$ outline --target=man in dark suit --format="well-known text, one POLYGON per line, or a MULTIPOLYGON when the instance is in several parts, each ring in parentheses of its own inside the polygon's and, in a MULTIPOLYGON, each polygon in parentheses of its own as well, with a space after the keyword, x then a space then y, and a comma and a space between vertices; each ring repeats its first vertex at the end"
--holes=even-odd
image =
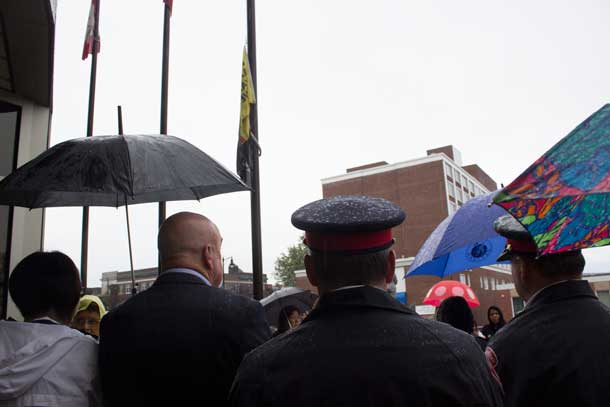
POLYGON ((244 355, 267 340, 270 334, 261 305, 247 298, 235 295, 217 287, 221 284, 223 276, 221 248, 222 239, 217 227, 208 219, 198 214, 182 212, 168 218, 160 228, 158 242, 163 270, 151 288, 131 298, 105 316, 101 321, 99 362, 104 398, 107 406, 191 405, 198 400, 210 406, 226 405, 229 390, 236 371, 244 355))
POLYGON ((610 406, 610 354, 607 350, 610 342, 610 309, 598 300, 587 281, 581 281, 581 275, 586 261, 579 250, 538 257, 535 244, 528 232, 510 215, 497 220, 494 226, 497 232, 507 238, 507 247, 498 260, 511 260, 513 278, 517 292, 527 303, 525 309, 496 334, 489 343, 486 354, 501 380, 505 394, 505 406, 610 406))
POLYGON ((402 223, 406 214, 396 205, 384 199, 348 196, 320 200, 305 206, 292 215, 292 224, 306 231, 305 243, 312 252, 304 258, 308 280, 319 289, 320 302, 299 327, 268 342, 250 353, 242 362, 231 391, 231 405, 236 406, 497 406, 502 404, 499 388, 492 377, 482 352, 472 337, 447 325, 423 319, 405 307, 384 290, 394 276, 395 258, 391 228, 402 223))

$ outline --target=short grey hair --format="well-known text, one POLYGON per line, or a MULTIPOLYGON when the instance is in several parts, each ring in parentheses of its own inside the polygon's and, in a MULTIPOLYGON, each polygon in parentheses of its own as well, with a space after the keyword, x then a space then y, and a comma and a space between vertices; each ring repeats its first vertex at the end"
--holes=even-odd
POLYGON ((377 283, 385 278, 387 271, 387 263, 390 249, 385 249, 377 252, 351 255, 345 254, 337 254, 325 252, 310 251, 310 255, 315 268, 317 277, 321 284, 330 288, 352 285, 364 285, 373 283, 377 283))

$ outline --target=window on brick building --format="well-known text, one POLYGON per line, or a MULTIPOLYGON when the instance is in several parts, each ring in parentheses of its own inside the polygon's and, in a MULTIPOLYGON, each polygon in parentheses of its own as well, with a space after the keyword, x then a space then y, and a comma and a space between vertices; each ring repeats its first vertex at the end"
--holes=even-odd
POLYGON ((486 275, 483 279, 484 287, 485 290, 488 290, 489 288, 489 280, 487 276, 486 275))
POLYGON ((461 273, 459 275, 459 280, 462 284, 466 284, 466 278, 465 274, 461 273))
POLYGON ((513 306, 513 310, 515 315, 522 311, 525 307, 525 304, 522 298, 518 297, 513 297, 512 300, 513 306))
POLYGON ((480 286, 478 287, 483 288, 483 278, 484 277, 480 276, 480 286))
POLYGON ((600 301, 601 302, 608 306, 610 306, 610 291, 608 290, 604 290, 606 291, 597 291, 596 293, 600 301))
POLYGON ((447 163, 445 163, 445 169, 446 175, 452 178, 453 180, 453 170, 451 166, 447 163))
POLYGON ((456 204, 454 202, 450 202, 449 205, 449 213, 450 215, 456 212, 457 208, 456 204))
POLYGON ((449 196, 455 197, 455 188, 452 182, 447 182, 447 188, 449 196))

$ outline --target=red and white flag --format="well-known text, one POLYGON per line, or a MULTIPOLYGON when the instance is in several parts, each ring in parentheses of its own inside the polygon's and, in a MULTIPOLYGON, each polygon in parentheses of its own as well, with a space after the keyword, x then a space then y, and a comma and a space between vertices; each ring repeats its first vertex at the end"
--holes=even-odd
POLYGON ((163 0, 166 5, 166 6, 168 9, 170 17, 172 13, 173 0, 163 0))
POLYGON ((89 16, 86 30, 86 34, 83 49, 82 58, 83 60, 87 59, 89 54, 93 54, 93 52, 99 53, 100 49, 100 44, 99 31, 97 41, 95 41, 95 22, 96 18, 95 13, 97 0, 91 0, 91 4, 89 16), (94 44, 97 43, 97 46, 94 44))

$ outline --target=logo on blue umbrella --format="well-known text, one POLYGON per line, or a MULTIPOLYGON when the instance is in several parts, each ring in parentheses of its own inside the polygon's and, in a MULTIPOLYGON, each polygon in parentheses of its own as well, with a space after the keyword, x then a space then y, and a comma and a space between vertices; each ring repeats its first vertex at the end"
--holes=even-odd
POLYGON ((486 240, 481 242, 476 242, 468 247, 466 251, 466 255, 467 259, 473 262, 480 262, 487 258, 490 254, 493 248, 492 244, 490 240, 486 240))

